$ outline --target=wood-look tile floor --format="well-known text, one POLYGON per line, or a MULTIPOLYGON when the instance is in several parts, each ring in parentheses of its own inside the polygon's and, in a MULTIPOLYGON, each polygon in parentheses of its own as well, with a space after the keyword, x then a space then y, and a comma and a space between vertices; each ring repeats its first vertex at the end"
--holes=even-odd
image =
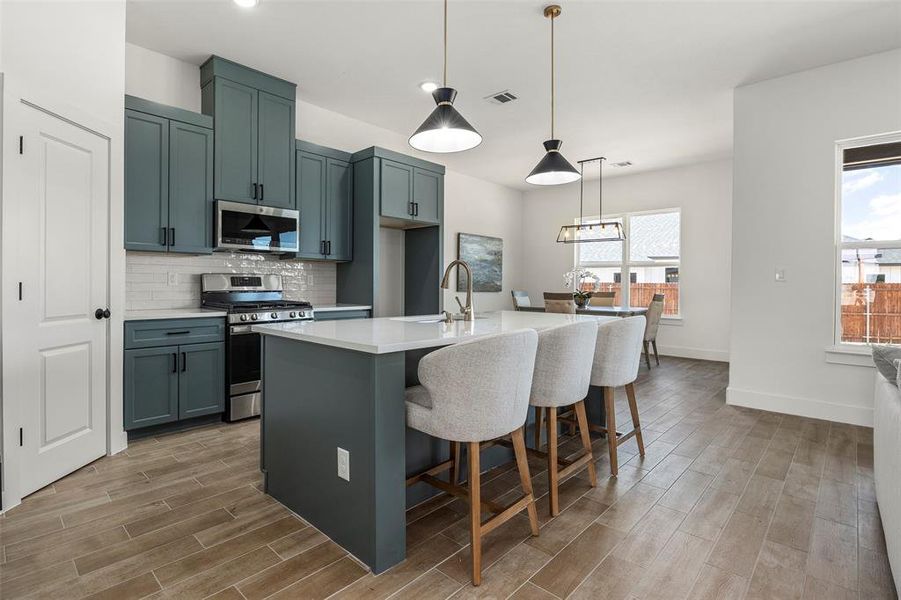
MULTIPOLYGON (((895 598, 873 486, 871 429, 725 406, 726 364, 665 358, 661 367, 642 371, 637 389, 647 451, 641 460, 633 440, 620 448, 620 477, 609 479, 604 439, 595 441, 599 487, 590 488, 584 473, 561 484, 561 515, 548 519, 544 464, 530 460, 542 524, 540 537, 530 538, 527 519, 521 515, 487 536, 483 546, 483 585, 470 587, 466 506, 459 500, 442 495, 408 511, 408 560, 375 577, 341 548, 261 492, 258 466, 259 422, 214 426, 133 443, 124 454, 102 459, 34 494, 0 519, 0 597, 5 598, 180 598, 252 599, 373 598, 416 599, 462 597, 534 599, 823 598, 895 598)), ((483 479, 484 497, 516 496, 520 482, 511 464, 490 471, 483 479)), ((561 455, 577 451, 578 441, 563 437, 561 455)), ((618 396, 618 419, 628 418, 624 399, 618 396)))

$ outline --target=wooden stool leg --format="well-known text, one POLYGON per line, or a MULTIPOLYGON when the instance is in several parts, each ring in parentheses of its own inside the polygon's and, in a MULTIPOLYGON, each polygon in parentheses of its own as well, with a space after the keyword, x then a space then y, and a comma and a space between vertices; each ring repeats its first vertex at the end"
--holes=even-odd
POLYGON ((480 488, 480 462, 479 458, 480 446, 479 442, 469 442, 467 451, 469 472, 468 476, 469 484, 470 518, 470 532, 472 567, 472 583, 476 586, 480 585, 481 579, 481 511, 480 488))
POLYGON ((450 458, 453 462, 450 472, 450 483, 457 485, 459 478, 461 463, 461 443, 452 441, 450 443, 450 458))
POLYGON ((604 397, 606 417, 607 438, 610 458, 611 475, 615 477, 618 475, 617 446, 618 448, 617 440, 615 418, 615 414, 614 391, 612 387, 604 387, 604 397))
POLYGON ((539 528, 537 515, 537 511, 534 499, 532 484, 528 463, 524 438, 524 429, 521 428, 514 431, 511 435, 514 447, 514 451, 523 491, 531 500, 527 507, 528 515, 533 536, 539 536, 539 528))
POLYGON ((658 353, 656 340, 654 340, 650 343, 652 343, 655 359, 657 365, 659 366, 660 362, 658 353))
POLYGON ((635 396, 634 387, 632 383, 625 385, 633 426, 636 432, 636 439, 639 450, 640 456, 645 457, 645 452, 640 424, 639 415, 635 396))
POLYGON ((557 409, 553 407, 549 407, 547 417, 547 448, 548 466, 549 496, 550 516, 556 516, 559 512, 558 487, 557 441, 557 409))
POLYGON ((534 440, 534 450, 540 450, 541 432, 543 421, 544 407, 536 406, 535 407, 534 440))
POLYGON ((649 353, 649 342, 647 341, 643 341, 643 352, 647 367, 650 370, 651 367, 649 353))
POLYGON ((575 406, 576 417, 578 421, 582 444, 585 450, 592 458, 587 465, 590 483, 592 487, 597 487, 597 476, 592 453, 592 449, 585 406, 584 401, 579 401, 575 406))

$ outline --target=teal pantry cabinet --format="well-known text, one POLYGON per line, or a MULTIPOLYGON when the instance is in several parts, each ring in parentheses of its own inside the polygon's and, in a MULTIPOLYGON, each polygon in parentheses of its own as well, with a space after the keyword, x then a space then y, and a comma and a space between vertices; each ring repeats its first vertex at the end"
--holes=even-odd
POLYGON ((297 209, 300 213, 300 237, 298 258, 340 261, 351 261, 353 254, 353 172, 351 154, 299 140, 296 143, 296 179, 297 209))
MULTIPOLYGON (((440 211, 443 204, 443 173, 404 162, 383 158, 380 162, 380 216, 401 220, 410 224, 437 224, 440 220, 440 211)), ((403 157, 407 160, 416 160, 409 157, 403 157)))
POLYGON ((188 319, 130 321, 125 323, 124 379, 124 430, 131 430, 225 412, 225 322, 223 318, 196 318, 188 319))
POLYGON ((296 85, 213 55, 201 66, 202 112, 214 118, 215 144, 214 193, 215 199, 293 209, 295 205, 295 107, 296 85))
POLYGON ((211 117, 126 95, 125 102, 125 249, 160 252, 210 253, 213 245, 213 125, 211 117))

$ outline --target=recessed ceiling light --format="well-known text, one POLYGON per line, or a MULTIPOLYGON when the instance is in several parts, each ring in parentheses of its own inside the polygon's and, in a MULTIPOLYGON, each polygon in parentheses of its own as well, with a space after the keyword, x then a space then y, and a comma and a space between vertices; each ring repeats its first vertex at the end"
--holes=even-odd
POLYGON ((252 8, 258 5, 259 0, 233 0, 237 5, 243 8, 252 8))
POLYGON ((431 93, 435 91, 439 87, 437 83, 430 81, 426 81, 420 84, 421 90, 427 93, 431 93))

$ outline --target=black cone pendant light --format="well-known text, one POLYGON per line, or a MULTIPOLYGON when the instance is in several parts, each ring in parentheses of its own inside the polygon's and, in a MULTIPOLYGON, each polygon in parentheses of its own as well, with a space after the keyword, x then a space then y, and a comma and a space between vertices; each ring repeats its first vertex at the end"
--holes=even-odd
POLYGON ((444 0, 444 64, 443 87, 436 89, 432 94, 437 106, 429 116, 409 139, 409 143, 413 148, 427 152, 442 153, 458 152, 470 149, 481 143, 482 137, 453 106, 454 101, 457 93, 455 89, 447 87, 447 0, 444 0))
POLYGON ((551 137, 543 143, 546 154, 526 178, 526 182, 537 185, 555 185, 573 182, 579 179, 581 175, 563 156, 560 152, 562 141, 555 138, 555 66, 554 43, 554 20, 560 15, 562 10, 559 5, 549 5, 544 10, 544 16, 550 19, 551 23, 551 137))

